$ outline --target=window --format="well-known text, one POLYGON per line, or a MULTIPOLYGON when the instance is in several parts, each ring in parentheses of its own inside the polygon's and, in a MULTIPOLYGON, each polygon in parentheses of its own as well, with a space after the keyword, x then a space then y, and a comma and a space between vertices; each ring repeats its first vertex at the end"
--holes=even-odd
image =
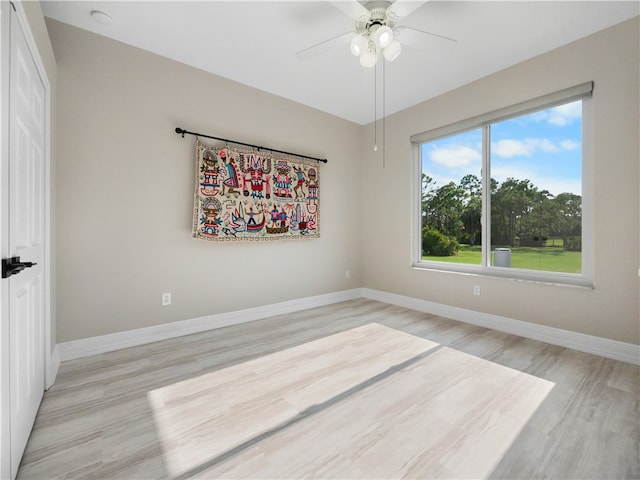
POLYGON ((582 191, 589 176, 588 152, 583 141, 588 101, 594 84, 589 83, 412 137, 418 159, 419 190, 414 229, 414 266, 580 285, 591 285, 589 214, 589 191, 582 191))

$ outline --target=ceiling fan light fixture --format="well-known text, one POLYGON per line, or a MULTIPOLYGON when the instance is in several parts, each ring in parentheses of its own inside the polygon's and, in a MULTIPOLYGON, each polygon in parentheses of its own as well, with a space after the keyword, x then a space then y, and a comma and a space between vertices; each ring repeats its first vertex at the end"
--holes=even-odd
POLYGON ((391 44, 394 40, 393 30, 387 25, 383 25, 376 30, 373 36, 374 37, 374 41, 377 47, 381 48, 385 48, 391 44))
POLYGON ((383 51, 384 58, 388 61, 394 61, 400 54, 402 49, 401 45, 397 40, 393 40, 383 51))
POLYGON ((367 40, 362 35, 358 35, 352 39, 350 48, 353 55, 357 56, 361 56, 367 49, 368 44, 367 40))
POLYGON ((368 68, 372 68, 376 64, 377 60, 377 56, 375 52, 368 50, 364 52, 363 52, 361 56, 360 57, 360 62, 361 66, 368 68))

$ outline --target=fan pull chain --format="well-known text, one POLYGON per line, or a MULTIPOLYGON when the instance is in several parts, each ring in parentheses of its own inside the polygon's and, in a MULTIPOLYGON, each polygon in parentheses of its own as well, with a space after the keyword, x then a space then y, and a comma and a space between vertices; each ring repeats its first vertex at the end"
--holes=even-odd
POLYGON ((382 73, 382 141, 383 145, 382 160, 383 170, 386 166, 386 109, 386 63, 383 58, 382 73))
POLYGON ((374 67, 374 141, 373 152, 377 152, 378 148, 377 145, 377 61, 374 67))

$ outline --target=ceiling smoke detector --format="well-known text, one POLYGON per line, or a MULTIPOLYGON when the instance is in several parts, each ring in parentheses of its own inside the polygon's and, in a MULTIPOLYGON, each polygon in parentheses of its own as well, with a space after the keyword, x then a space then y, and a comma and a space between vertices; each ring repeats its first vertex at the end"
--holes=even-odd
POLYGON ((112 23, 112 17, 109 15, 101 11, 97 10, 93 10, 90 12, 90 16, 98 23, 102 25, 108 25, 112 23))

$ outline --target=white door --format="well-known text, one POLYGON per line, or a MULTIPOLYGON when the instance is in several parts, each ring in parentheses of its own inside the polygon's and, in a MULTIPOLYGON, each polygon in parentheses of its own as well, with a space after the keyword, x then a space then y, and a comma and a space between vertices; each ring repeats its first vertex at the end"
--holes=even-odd
POLYGON ((15 261, 17 273, 3 280, 9 284, 10 415, 11 477, 15 476, 38 410, 45 388, 44 329, 44 281, 45 155, 45 90, 18 19, 12 11, 11 22, 9 125, 9 257, 20 257, 20 261, 15 261))

